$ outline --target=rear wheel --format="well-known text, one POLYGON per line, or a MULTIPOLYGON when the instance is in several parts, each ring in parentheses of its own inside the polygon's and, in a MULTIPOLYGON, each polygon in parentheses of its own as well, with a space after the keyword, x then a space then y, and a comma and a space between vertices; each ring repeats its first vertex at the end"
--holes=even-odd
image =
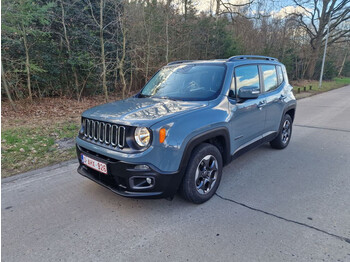
POLYGON ((192 154, 187 167, 181 187, 181 192, 184 198, 194 203, 199 204, 204 202, 208 200, 213 196, 217 189, 219 185, 221 178, 223 165, 222 156, 218 148, 208 143, 204 143, 195 148, 192 154))
POLYGON ((289 114, 285 114, 280 129, 279 133, 275 139, 270 142, 271 147, 278 149, 283 149, 288 146, 289 143, 291 138, 292 130, 292 120, 289 114))

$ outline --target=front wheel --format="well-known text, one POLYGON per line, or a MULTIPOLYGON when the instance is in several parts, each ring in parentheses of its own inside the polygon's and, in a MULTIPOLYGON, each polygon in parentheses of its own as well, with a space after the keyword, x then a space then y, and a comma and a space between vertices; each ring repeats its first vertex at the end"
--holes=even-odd
POLYGON ((285 114, 283 119, 282 122, 282 126, 281 124, 280 130, 276 138, 270 142, 271 147, 278 149, 283 149, 288 146, 289 143, 291 138, 292 130, 292 120, 289 114, 285 114))
POLYGON ((188 164, 181 187, 181 192, 184 198, 194 203, 199 204, 204 202, 208 200, 213 196, 217 189, 221 180, 222 172, 223 165, 222 156, 218 148, 212 145, 207 143, 203 143, 194 149, 188 164))

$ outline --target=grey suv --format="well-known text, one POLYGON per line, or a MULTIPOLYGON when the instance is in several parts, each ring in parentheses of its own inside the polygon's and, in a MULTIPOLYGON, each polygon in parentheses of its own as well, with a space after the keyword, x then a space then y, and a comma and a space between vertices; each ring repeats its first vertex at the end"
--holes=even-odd
POLYGON ((130 98, 98 106, 85 111, 82 115, 82 125, 76 140, 79 163, 78 173, 98 183, 123 196, 142 198, 173 198, 178 189, 186 199, 195 203, 203 203, 212 197, 220 183, 223 167, 244 152, 268 141, 273 148, 284 149, 290 142, 296 106, 296 101, 287 77, 285 66, 275 58, 260 56, 236 56, 223 60, 191 61, 179 61, 170 63, 157 72, 138 94, 130 98))

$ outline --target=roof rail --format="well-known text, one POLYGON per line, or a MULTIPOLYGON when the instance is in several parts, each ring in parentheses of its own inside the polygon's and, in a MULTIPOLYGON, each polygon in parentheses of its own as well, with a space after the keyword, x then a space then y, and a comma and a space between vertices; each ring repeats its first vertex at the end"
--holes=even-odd
POLYGON ((181 60, 177 61, 174 61, 167 64, 168 65, 180 64, 183 63, 197 61, 195 60, 181 60))
POLYGON ((263 60, 278 61, 278 59, 276 58, 266 56, 252 55, 240 55, 238 56, 234 56, 230 57, 227 61, 231 61, 245 59, 259 59, 263 60))

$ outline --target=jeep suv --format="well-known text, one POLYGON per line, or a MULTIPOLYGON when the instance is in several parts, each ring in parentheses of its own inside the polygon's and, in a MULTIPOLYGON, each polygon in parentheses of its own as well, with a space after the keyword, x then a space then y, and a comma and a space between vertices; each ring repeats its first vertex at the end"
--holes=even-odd
POLYGON ((195 203, 203 203, 212 197, 220 183, 223 167, 244 152, 268 141, 273 148, 284 149, 290 142, 296 106, 296 101, 287 77, 286 68, 275 58, 260 56, 236 56, 223 60, 191 61, 178 61, 170 63, 156 73, 138 94, 127 99, 102 105, 89 109, 82 114, 82 125, 76 140, 79 163, 78 173, 106 187, 119 195, 138 198, 172 198, 179 189, 184 198, 195 203))

